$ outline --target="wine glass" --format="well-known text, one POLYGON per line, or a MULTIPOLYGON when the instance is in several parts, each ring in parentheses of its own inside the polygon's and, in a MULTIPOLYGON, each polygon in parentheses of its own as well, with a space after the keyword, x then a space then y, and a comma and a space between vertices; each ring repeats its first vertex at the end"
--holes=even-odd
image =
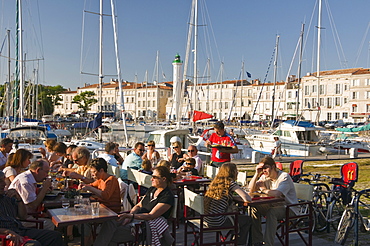
POLYGON ((67 214, 67 211, 70 206, 70 204, 69 199, 63 198, 62 201, 62 207, 65 211, 65 214, 67 214))

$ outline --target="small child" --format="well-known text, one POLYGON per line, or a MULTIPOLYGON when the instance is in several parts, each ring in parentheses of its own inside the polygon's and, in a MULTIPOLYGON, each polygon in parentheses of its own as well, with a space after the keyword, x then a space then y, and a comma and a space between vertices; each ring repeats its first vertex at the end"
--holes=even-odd
POLYGON ((143 160, 142 165, 141 164, 142 169, 139 171, 146 174, 152 175, 153 171, 152 173, 152 165, 150 160, 143 160))
POLYGON ((183 174, 187 172, 191 172, 191 175, 198 176, 199 174, 197 169, 195 169, 195 166, 196 162, 194 158, 188 158, 186 159, 185 160, 184 165, 182 165, 178 170, 177 169, 178 173, 183 173, 183 174))

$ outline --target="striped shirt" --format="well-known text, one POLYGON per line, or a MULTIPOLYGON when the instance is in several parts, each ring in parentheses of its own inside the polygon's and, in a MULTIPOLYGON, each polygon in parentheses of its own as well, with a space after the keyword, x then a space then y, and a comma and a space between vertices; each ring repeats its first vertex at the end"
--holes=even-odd
POLYGON ((18 206, 15 199, 14 198, 10 198, 6 196, 1 195, 0 198, 0 228, 4 228, 12 230, 16 232, 19 232, 19 228, 22 228, 22 226, 18 220, 16 219, 18 206))
MULTIPOLYGON (((204 211, 205 209, 205 214, 213 214, 226 213, 231 204, 233 200, 232 196, 232 192, 238 188, 239 187, 234 180, 230 184, 229 191, 229 195, 227 196, 222 196, 222 198, 218 200, 206 197, 204 198, 207 199, 211 199, 209 206, 205 206, 204 211)), ((210 227, 221 226, 225 221, 227 216, 223 216, 221 215, 219 216, 205 217, 204 219, 208 224, 210 227)))

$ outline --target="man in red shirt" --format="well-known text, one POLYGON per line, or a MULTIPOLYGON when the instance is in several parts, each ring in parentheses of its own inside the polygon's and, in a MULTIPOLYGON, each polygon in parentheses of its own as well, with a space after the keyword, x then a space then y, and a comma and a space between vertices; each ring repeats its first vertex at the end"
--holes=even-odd
POLYGON ((211 165, 215 166, 216 167, 220 167, 223 163, 232 161, 231 160, 231 154, 234 153, 238 153, 238 149, 236 145, 236 143, 232 136, 225 132, 224 125, 221 121, 219 121, 214 124, 214 131, 215 131, 205 143, 206 148, 207 147, 211 146, 212 148, 211 165))

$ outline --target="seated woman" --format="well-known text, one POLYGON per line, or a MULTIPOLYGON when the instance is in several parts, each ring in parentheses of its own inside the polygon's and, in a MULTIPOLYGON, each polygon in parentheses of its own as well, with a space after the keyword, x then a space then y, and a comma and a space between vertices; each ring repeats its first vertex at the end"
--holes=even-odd
MULTIPOLYGON (((214 179, 211 183, 208 189, 205 194, 204 203, 205 214, 214 214, 225 213, 229 211, 228 209, 233 207, 233 202, 232 193, 235 192, 242 198, 244 202, 249 202, 253 199, 242 189, 237 185, 235 181, 237 177, 237 166, 233 163, 224 163, 220 168, 218 173, 214 179)), ((249 216, 242 214, 244 215, 238 215, 239 230, 238 235, 238 245, 244 245, 246 244, 248 232, 251 224, 251 219, 249 216)), ((231 221, 230 217, 221 215, 219 216, 213 216, 205 217, 205 221, 207 222, 210 227, 229 226, 233 226, 233 221, 231 221)))
MULTIPOLYGON (((110 209, 117 213, 121 212, 121 201, 120 190, 118 181, 116 177, 107 173, 107 162, 102 158, 96 158, 91 161, 90 166, 92 177, 97 180, 90 184, 81 184, 80 187, 83 191, 89 191, 93 193, 93 197, 98 201, 110 209)), ((85 245, 92 245, 93 240, 91 232, 91 228, 89 224, 85 224, 85 245)))
POLYGON ((178 169, 183 163, 185 158, 184 157, 185 152, 184 152, 181 150, 182 146, 181 142, 177 141, 172 143, 172 148, 174 152, 169 156, 169 162, 171 163, 171 167, 178 169))
MULTIPOLYGON (((152 178, 152 187, 149 188, 144 198, 127 213, 119 214, 117 221, 113 220, 109 221, 103 223, 101 230, 94 243, 95 246, 113 245, 117 245, 118 242, 126 242, 134 240, 134 237, 131 232, 131 226, 128 224, 135 219, 148 221, 156 219, 162 216, 167 219, 170 215, 172 206, 174 205, 174 196, 169 187, 172 182, 170 175, 169 169, 163 166, 154 168, 152 178)), ((167 229, 161 240, 161 245, 169 245, 173 242, 169 242, 171 238, 167 229)))
POLYGON ((18 149, 12 157, 9 154, 8 160, 10 161, 7 161, 6 166, 3 171, 5 175, 6 190, 8 189, 7 188, 17 175, 24 171, 29 165, 31 162, 30 160, 33 156, 33 154, 29 151, 25 149, 18 149))
POLYGON ((90 165, 90 169, 92 176, 96 180, 92 183, 88 184, 81 184, 80 187, 83 191, 91 191, 94 195, 93 197, 98 201, 118 214, 121 210, 121 203, 120 190, 118 180, 114 175, 107 174, 107 170, 108 166, 106 161, 102 158, 96 158, 91 161, 90 165))
POLYGON ((155 142, 151 140, 152 141, 148 141, 147 145, 148 149, 147 150, 142 157, 143 160, 147 160, 151 161, 152 165, 155 166, 160 160, 160 155, 158 151, 156 150, 155 149, 155 142))

